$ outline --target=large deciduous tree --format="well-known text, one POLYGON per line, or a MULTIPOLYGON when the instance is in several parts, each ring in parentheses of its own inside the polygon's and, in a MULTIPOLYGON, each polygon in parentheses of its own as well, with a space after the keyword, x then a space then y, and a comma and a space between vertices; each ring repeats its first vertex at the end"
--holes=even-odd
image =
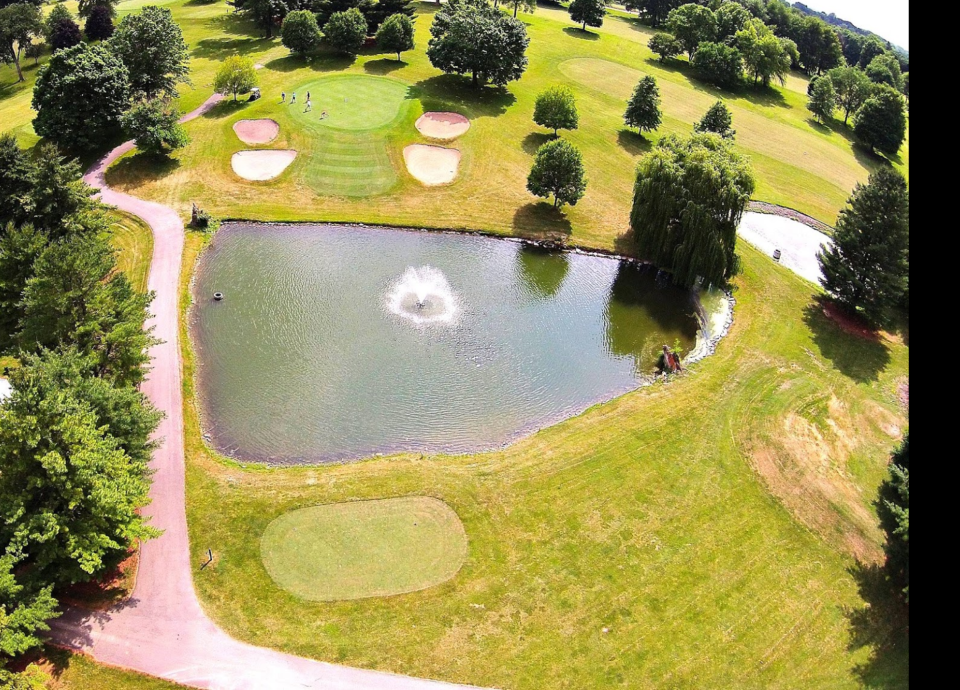
POLYGON ((416 18, 416 11, 411 0, 380 0, 368 6, 361 3, 360 8, 364 15, 367 21, 369 31, 375 34, 387 19, 392 16, 399 14, 407 17, 413 23, 416 18))
POLYGON ((715 133, 725 139, 735 139, 736 132, 732 127, 732 115, 726 105, 722 100, 718 100, 709 108, 699 122, 694 124, 694 131, 700 133, 715 133))
POLYGON ((850 311, 858 313, 873 325, 882 325, 899 302, 907 287, 909 259, 909 192, 902 174, 885 165, 872 173, 866 186, 858 183, 845 208, 839 214, 833 238, 833 245, 818 255, 823 275, 823 287, 837 303, 850 311))
POLYGON ((586 26, 597 27, 602 26, 606 11, 606 0, 572 0, 568 8, 569 15, 574 22, 581 24, 581 30, 586 32, 586 26))
POLYGON ((534 123, 554 130, 555 136, 560 128, 570 130, 578 128, 579 118, 574 93, 568 86, 555 86, 546 89, 537 95, 533 117, 534 123))
POLYGON ((666 19, 669 12, 683 4, 683 0, 625 0, 623 4, 627 10, 637 10, 639 15, 647 18, 654 27, 660 26, 666 19))
POLYGON ((38 113, 33 121, 35 131, 65 149, 92 149, 102 144, 118 127, 121 113, 129 106, 130 89, 127 70, 122 61, 103 43, 90 46, 79 45, 55 53, 48 63, 40 68, 33 92, 32 107, 38 113))
POLYGON ((808 74, 820 74, 841 64, 843 57, 842 48, 838 34, 833 28, 821 20, 814 17, 803 18, 796 33, 792 38, 796 41, 801 64, 808 74))
POLYGON ((111 17, 116 17, 116 6, 121 0, 79 0, 78 7, 78 12, 80 16, 85 18, 91 16, 96 7, 103 7, 109 12, 111 17))
POLYGON ((42 25, 41 14, 38 8, 32 4, 18 3, 0 9, 0 50, 2 50, 2 62, 10 62, 14 64, 18 78, 18 83, 24 81, 20 60, 21 55, 35 36, 39 36, 42 32, 42 25))
POLYGON ((527 189, 534 195, 546 198, 553 195, 555 208, 560 207, 564 204, 576 205, 585 193, 587 181, 585 177, 581 153, 574 145, 564 139, 557 139, 544 144, 537 150, 532 168, 527 181, 527 189))
POLYGON ((214 90, 218 93, 225 95, 233 94, 233 100, 236 101, 238 94, 248 92, 257 85, 258 79, 252 59, 233 54, 224 60, 217 72, 214 81, 214 90))
POLYGON ((864 71, 866 75, 873 83, 884 84, 890 86, 899 91, 903 92, 903 77, 901 71, 899 62, 896 57, 890 54, 883 54, 875 57, 868 65, 864 71))
POLYGON ((721 4, 715 13, 716 29, 716 39, 719 41, 724 41, 733 37, 747 25, 751 20, 751 14, 743 5, 737 2, 727 1, 721 4))
POLYGON ((376 34, 377 45, 383 49, 397 54, 397 60, 401 61, 401 52, 414 49, 415 45, 414 38, 414 28, 413 21, 405 14, 398 13, 387 17, 380 26, 376 34))
POLYGON ((147 6, 137 13, 126 16, 121 20, 111 41, 111 48, 127 68, 133 92, 151 98, 158 96, 176 96, 176 84, 189 81, 189 54, 179 25, 175 22, 169 9, 155 6, 147 6))
POLYGON ((823 124, 832 119, 837 103, 836 93, 831 78, 827 75, 823 75, 815 80, 811 85, 810 93, 808 97, 807 109, 814 114, 817 121, 823 124))
POLYGON ((688 56, 692 57, 701 43, 714 41, 716 37, 716 20, 713 11, 707 7, 692 3, 688 3, 670 11, 666 23, 667 28, 680 42, 688 56))
POLYGON ((474 87, 489 82, 501 87, 521 77, 527 66, 526 50, 529 41, 524 24, 492 7, 483 0, 450 0, 436 14, 430 28, 431 36, 426 53, 433 66, 447 73, 471 74, 474 87))
POLYGON ((673 282, 683 286, 693 286, 700 277, 708 284, 724 285, 739 269, 739 258, 736 252, 736 230, 756 184, 748 161, 737 153, 730 142, 712 134, 696 134, 686 139, 672 135, 663 138, 654 151, 642 158, 638 166, 630 221, 636 240, 639 255, 672 274, 673 282))
POLYGON ((89 580, 123 555, 133 541, 156 535, 139 512, 148 501, 149 475, 145 463, 137 462, 121 448, 120 441, 111 435, 88 403, 71 388, 32 379, 29 369, 20 368, 11 373, 12 395, 0 408, 0 543, 6 544, 7 555, 28 560, 32 577, 52 583, 65 584, 89 580))
POLYGON ((125 135, 135 141, 138 149, 145 153, 157 156, 167 156, 175 150, 185 147, 189 142, 189 138, 183 125, 179 123, 181 114, 178 108, 163 97, 137 102, 120 118, 125 135))
POLYGON ((873 91, 873 84, 864 72, 856 67, 844 66, 832 69, 827 73, 836 91, 837 104, 844 112, 844 125, 848 122, 849 116, 860 108, 873 91))
POLYGON ((640 133, 657 129, 661 123, 660 93, 654 76, 647 75, 639 80, 627 105, 624 115, 625 124, 629 127, 636 127, 640 133))
POLYGON ((659 32, 650 38, 648 45, 651 51, 658 55, 660 62, 673 58, 679 55, 683 52, 683 46, 676 37, 671 34, 663 32, 659 32))
POLYGON ((82 33, 79 25, 71 19, 61 19, 54 25, 50 39, 50 44, 53 51, 63 50, 78 45, 82 42, 82 33))
POLYGON ((258 26, 264 31, 266 38, 272 38, 274 27, 280 25, 289 10, 288 3, 284 0, 243 0, 237 3, 238 10, 250 17, 254 22, 258 26))
POLYGON ((354 55, 358 54, 364 43, 368 28, 365 20, 359 9, 353 8, 344 12, 337 12, 333 14, 323 27, 324 38, 336 51, 345 55, 354 55))
POLYGON ((873 92, 866 100, 854 116, 854 132, 858 139, 872 150, 876 150, 891 156, 898 152, 906 136, 906 121, 905 102, 903 96, 891 87, 884 85, 876 85, 873 92))
POLYGON ((748 72, 754 76, 754 83, 760 82, 767 87, 774 76, 782 85, 791 67, 791 59, 783 43, 784 39, 778 38, 761 20, 751 19, 735 36, 736 45, 742 56, 748 72))
POLYGON ((281 43, 293 53, 302 56, 311 52, 319 45, 321 37, 320 28, 314 13, 306 10, 298 10, 289 13, 283 20, 281 28, 281 43))
POLYGON ((691 61, 701 79, 725 88, 733 88, 741 84, 743 79, 743 59, 738 49, 721 43, 703 42, 698 47, 691 61))

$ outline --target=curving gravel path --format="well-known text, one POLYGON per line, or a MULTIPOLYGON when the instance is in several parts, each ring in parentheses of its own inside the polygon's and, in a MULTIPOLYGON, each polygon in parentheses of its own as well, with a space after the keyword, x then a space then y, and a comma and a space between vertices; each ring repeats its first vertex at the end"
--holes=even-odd
POLYGON ((817 256, 822 246, 830 246, 834 242, 827 235, 795 219, 766 213, 746 212, 738 229, 738 235, 771 257, 775 249, 781 249, 780 263, 811 282, 820 283, 822 276, 817 256))
MULTIPOLYGON (((181 366, 178 341, 178 302, 180 273, 185 228, 175 210, 111 190, 105 183, 105 171, 118 158, 135 146, 129 141, 110 152, 86 173, 84 180, 99 189, 103 201, 142 218, 154 232, 154 249, 148 288, 156 293, 148 323, 162 342, 151 350, 153 368, 142 390, 165 415, 155 436, 163 440, 151 461, 155 473, 150 495, 153 502, 145 509, 152 525, 163 530, 163 536, 142 545, 136 590, 129 601, 108 612, 89 612, 73 608, 51 623, 54 643, 89 654, 102 663, 131 669, 193 687, 211 690, 290 690, 300 688, 332 690, 450 690, 461 686, 323 663, 241 643, 220 630, 202 611, 193 588, 191 559, 185 510, 185 475, 182 406, 181 366)), ((200 116, 216 105, 222 98, 215 94, 197 109, 181 118, 184 122, 200 116)))

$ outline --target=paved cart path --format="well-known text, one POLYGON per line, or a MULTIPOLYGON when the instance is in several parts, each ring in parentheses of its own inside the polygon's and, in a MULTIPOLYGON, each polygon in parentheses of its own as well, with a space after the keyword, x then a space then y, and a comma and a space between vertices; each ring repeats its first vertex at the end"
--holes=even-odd
MULTIPOLYGON (((193 587, 192 570, 200 565, 191 561, 185 509, 185 474, 182 405, 182 375, 178 336, 178 307, 180 274, 185 228, 176 210, 111 190, 105 183, 105 171, 118 158, 134 147, 129 141, 110 152, 89 170, 83 179, 100 190, 102 201, 141 218, 153 229, 154 245, 148 288, 156 293, 148 323, 162 342, 151 350, 152 368, 142 390, 165 415, 155 436, 162 441, 151 462, 155 473, 150 494, 152 502, 145 510, 152 525, 163 530, 163 535, 142 545, 137 583, 131 600, 108 612, 89 612, 73 608, 53 622, 51 636, 56 643, 89 654, 99 662, 135 670, 197 688, 213 690, 292 690, 300 688, 331 690, 450 690, 461 686, 323 663, 241 643, 218 628, 202 611, 193 587)), ((216 94, 181 120, 186 122, 207 112, 222 99, 216 94)))

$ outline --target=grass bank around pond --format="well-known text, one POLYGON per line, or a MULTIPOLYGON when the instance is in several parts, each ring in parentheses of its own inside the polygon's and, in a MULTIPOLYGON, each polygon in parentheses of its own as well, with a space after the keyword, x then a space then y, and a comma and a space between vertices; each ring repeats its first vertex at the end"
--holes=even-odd
POLYGON ((146 292, 154 241, 152 231, 146 223, 137 217, 130 214, 114 210, 110 212, 112 222, 111 233, 111 244, 118 250, 117 267, 126 274, 133 288, 140 292, 146 292))
MULTIPOLYGON (((585 34, 574 27, 564 9, 541 7, 534 15, 521 14, 530 34, 529 67, 523 78, 504 89, 472 89, 467 78, 443 75, 429 64, 425 54, 435 3, 419 3, 415 48, 397 62, 393 56, 366 51, 354 61, 321 53, 308 61, 290 55, 277 39, 264 39, 254 25, 222 3, 201 4, 180 0, 166 4, 182 27, 191 52, 191 84, 181 87, 181 108, 188 112, 211 94, 214 72, 226 55, 241 53, 264 67, 257 71, 264 98, 254 103, 228 103, 187 125, 194 142, 163 167, 135 153, 119 162, 110 172, 111 185, 176 207, 186 216, 194 200, 222 217, 268 220, 326 220, 483 229, 506 234, 570 234, 572 242, 596 247, 630 249, 625 235, 635 163, 664 133, 687 132, 714 100, 722 96, 733 111, 738 147, 750 156, 758 176, 757 199, 792 207, 831 225, 854 185, 883 161, 854 145, 851 130, 835 120, 828 128, 815 124, 806 108, 806 77, 792 73, 784 86, 723 92, 695 79, 685 59, 661 64, 645 45, 653 30, 631 18, 609 16, 601 28, 585 34), (331 75, 381 75, 408 85, 416 98, 409 116, 386 136, 386 154, 357 151, 381 166, 391 160, 394 175, 382 177, 388 192, 359 197, 352 188, 326 196, 324 175, 303 173, 306 162, 317 156, 339 159, 355 155, 338 141, 335 147, 279 104, 279 96, 331 75), (589 181, 585 198, 563 216, 527 193, 524 185, 535 150, 550 134, 531 121, 534 99, 543 88, 565 82, 575 90, 581 116, 580 130, 561 134, 582 149, 589 181), (405 145, 425 141, 411 125, 422 109, 459 111, 472 119, 470 132, 448 145, 463 152, 458 180, 447 187, 425 188, 405 171, 401 153, 405 145), (236 119, 271 116, 281 124, 281 134, 269 147, 298 149, 300 161, 277 179, 263 184, 243 181, 230 170, 230 155, 244 147, 230 128, 236 119), (646 73, 657 77, 663 98, 664 121, 660 131, 641 137, 623 127, 625 101, 637 79, 646 73)), ((11 66, 0 67, 0 119, 27 144, 37 141, 30 128, 29 94, 36 70, 30 69, 27 84, 13 86, 11 66)), ((906 143, 893 164, 908 173, 908 147, 906 143)), ((120 3, 121 16, 135 4, 120 3)))
MULTIPOLYGON (((183 328, 188 517, 195 562, 212 546, 219 557, 194 579, 204 608, 227 632, 249 642, 327 661, 420 676, 510 689, 634 687, 799 688, 899 687, 906 684, 907 648, 900 620, 875 595, 880 538, 871 503, 906 418, 897 401, 897 385, 907 373, 907 349, 894 335, 872 344, 845 334, 812 305, 816 289, 743 243, 744 274, 737 279, 735 324, 716 352, 679 379, 634 392, 496 452, 462 456, 401 455, 344 465, 268 469, 238 464, 212 454, 200 437, 193 384, 196 363, 183 328), (315 505, 404 496, 429 496, 446 502, 462 520, 470 546, 464 566, 451 580, 416 593, 351 601, 313 603, 293 596, 273 583, 261 560, 261 538, 271 521, 290 511, 315 505), (780 476, 765 465, 771 454, 779 463, 780 476)), ((205 239, 189 233, 183 273, 188 275, 205 239)), ((185 280, 181 304, 184 315, 190 303, 185 280)))

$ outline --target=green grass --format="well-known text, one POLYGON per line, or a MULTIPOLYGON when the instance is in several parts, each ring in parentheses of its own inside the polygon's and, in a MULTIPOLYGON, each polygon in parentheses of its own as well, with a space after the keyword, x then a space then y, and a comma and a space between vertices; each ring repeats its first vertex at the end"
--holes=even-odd
POLYGON ((328 77, 299 86, 296 90, 301 100, 288 106, 296 122, 300 127, 319 128, 321 137, 324 130, 329 128, 354 131, 366 131, 384 128, 398 120, 408 97, 409 87, 403 83, 383 78, 358 75, 328 77), (312 93, 313 111, 305 112, 306 92, 312 93), (327 117, 321 120, 320 116, 323 111, 327 111, 327 117))
POLYGON ((52 678, 47 686, 48 690, 175 690, 184 686, 137 673, 114 668, 98 664, 87 657, 51 647, 46 649, 39 665, 52 678))
POLYGON ((153 235, 151 229, 140 219, 132 215, 118 211, 111 211, 112 227, 111 243, 118 249, 118 269, 124 272, 133 287, 140 292, 146 292, 149 269, 153 250, 153 235))
MULTIPOLYGON (((530 33, 529 67, 523 78, 504 89, 471 89, 468 78, 442 75, 430 65, 424 53, 435 3, 421 3, 416 28, 417 49, 404 54, 402 62, 367 50, 354 61, 321 53, 308 62, 289 55, 276 38, 265 40, 251 23, 221 3, 199 4, 178 0, 168 5, 182 26, 192 54, 191 85, 182 87, 181 108, 189 111, 210 94, 213 76, 224 56, 241 52, 265 67, 257 72, 265 98, 253 103, 227 104, 188 126, 194 141, 171 166, 158 170, 153 162, 134 156, 115 168, 110 181, 128 190, 188 212, 190 202, 198 201, 219 216, 276 220, 339 220, 478 229, 518 235, 568 234, 572 243, 591 247, 629 249, 627 222, 635 164, 663 133, 688 132, 713 100, 724 97, 733 112, 738 144, 754 163, 758 179, 756 198, 790 206, 831 225, 855 183, 883 162, 853 144, 851 131, 838 121, 825 128, 814 123, 805 107, 807 78, 792 73, 783 87, 722 92, 695 79, 685 59, 661 64, 645 45, 653 31, 632 19, 612 16, 587 41, 560 9, 545 6, 532 15, 521 15, 530 33), (279 105, 280 90, 299 90, 322 77, 385 76, 410 88, 410 111, 385 132, 377 130, 366 153, 307 129, 290 107, 279 105), (589 180, 585 199, 561 216, 526 192, 525 182, 535 149, 548 135, 531 121, 534 98, 541 88, 567 82, 575 89, 581 115, 580 130, 562 134, 582 149, 589 180), (424 110, 453 110, 471 117, 471 130, 453 144, 464 154, 456 183, 427 189, 404 171, 402 148, 423 140, 412 127, 415 114, 424 110), (246 182, 233 175, 228 158, 239 147, 229 125, 243 117, 273 117, 283 130, 271 147, 299 149, 301 157, 288 173, 267 184, 246 182), (663 96, 664 124, 660 131, 642 138, 624 128, 622 117, 626 95, 642 73, 656 76, 663 96), (387 158, 392 164, 390 174, 363 185, 364 169, 385 171, 387 158), (357 161, 340 160, 355 153, 357 161)), ((30 129, 29 91, 36 70, 29 70, 28 84, 14 87, 11 66, 0 67, 0 119, 27 144, 37 140, 30 129)), ((908 173, 908 142, 893 163, 908 173)), ((317 97, 314 110, 326 107, 317 97)))
POLYGON ((261 540, 262 557, 266 569, 278 586, 303 599, 313 601, 335 601, 408 593, 428 588, 452 578, 463 564, 467 548, 466 536, 457 515, 443 502, 426 497, 403 497, 389 499, 340 503, 303 508, 283 514, 268 524, 261 540))
MULTIPOLYGON (((908 372, 908 351, 895 335, 873 344, 844 334, 814 306, 815 288, 744 245, 744 273, 736 282, 737 309, 733 329, 712 356, 678 379, 629 394, 496 452, 469 456, 402 455, 343 465, 266 470, 221 459, 203 445, 195 409, 193 352, 184 349, 189 524, 195 556, 214 543, 221 557, 194 580, 206 610, 229 632, 247 641, 333 662, 515 690, 616 687, 808 688, 905 687, 908 663, 903 618, 877 591, 880 536, 870 504, 906 418, 896 401, 896 386, 908 372), (443 500, 461 518, 470 544, 466 561, 455 578, 426 590, 398 596, 323 603, 309 603, 276 585, 261 561, 261 539, 274 519, 293 510, 321 504, 417 495, 443 500)), ((191 234, 184 265, 189 270, 204 240, 191 234)))

